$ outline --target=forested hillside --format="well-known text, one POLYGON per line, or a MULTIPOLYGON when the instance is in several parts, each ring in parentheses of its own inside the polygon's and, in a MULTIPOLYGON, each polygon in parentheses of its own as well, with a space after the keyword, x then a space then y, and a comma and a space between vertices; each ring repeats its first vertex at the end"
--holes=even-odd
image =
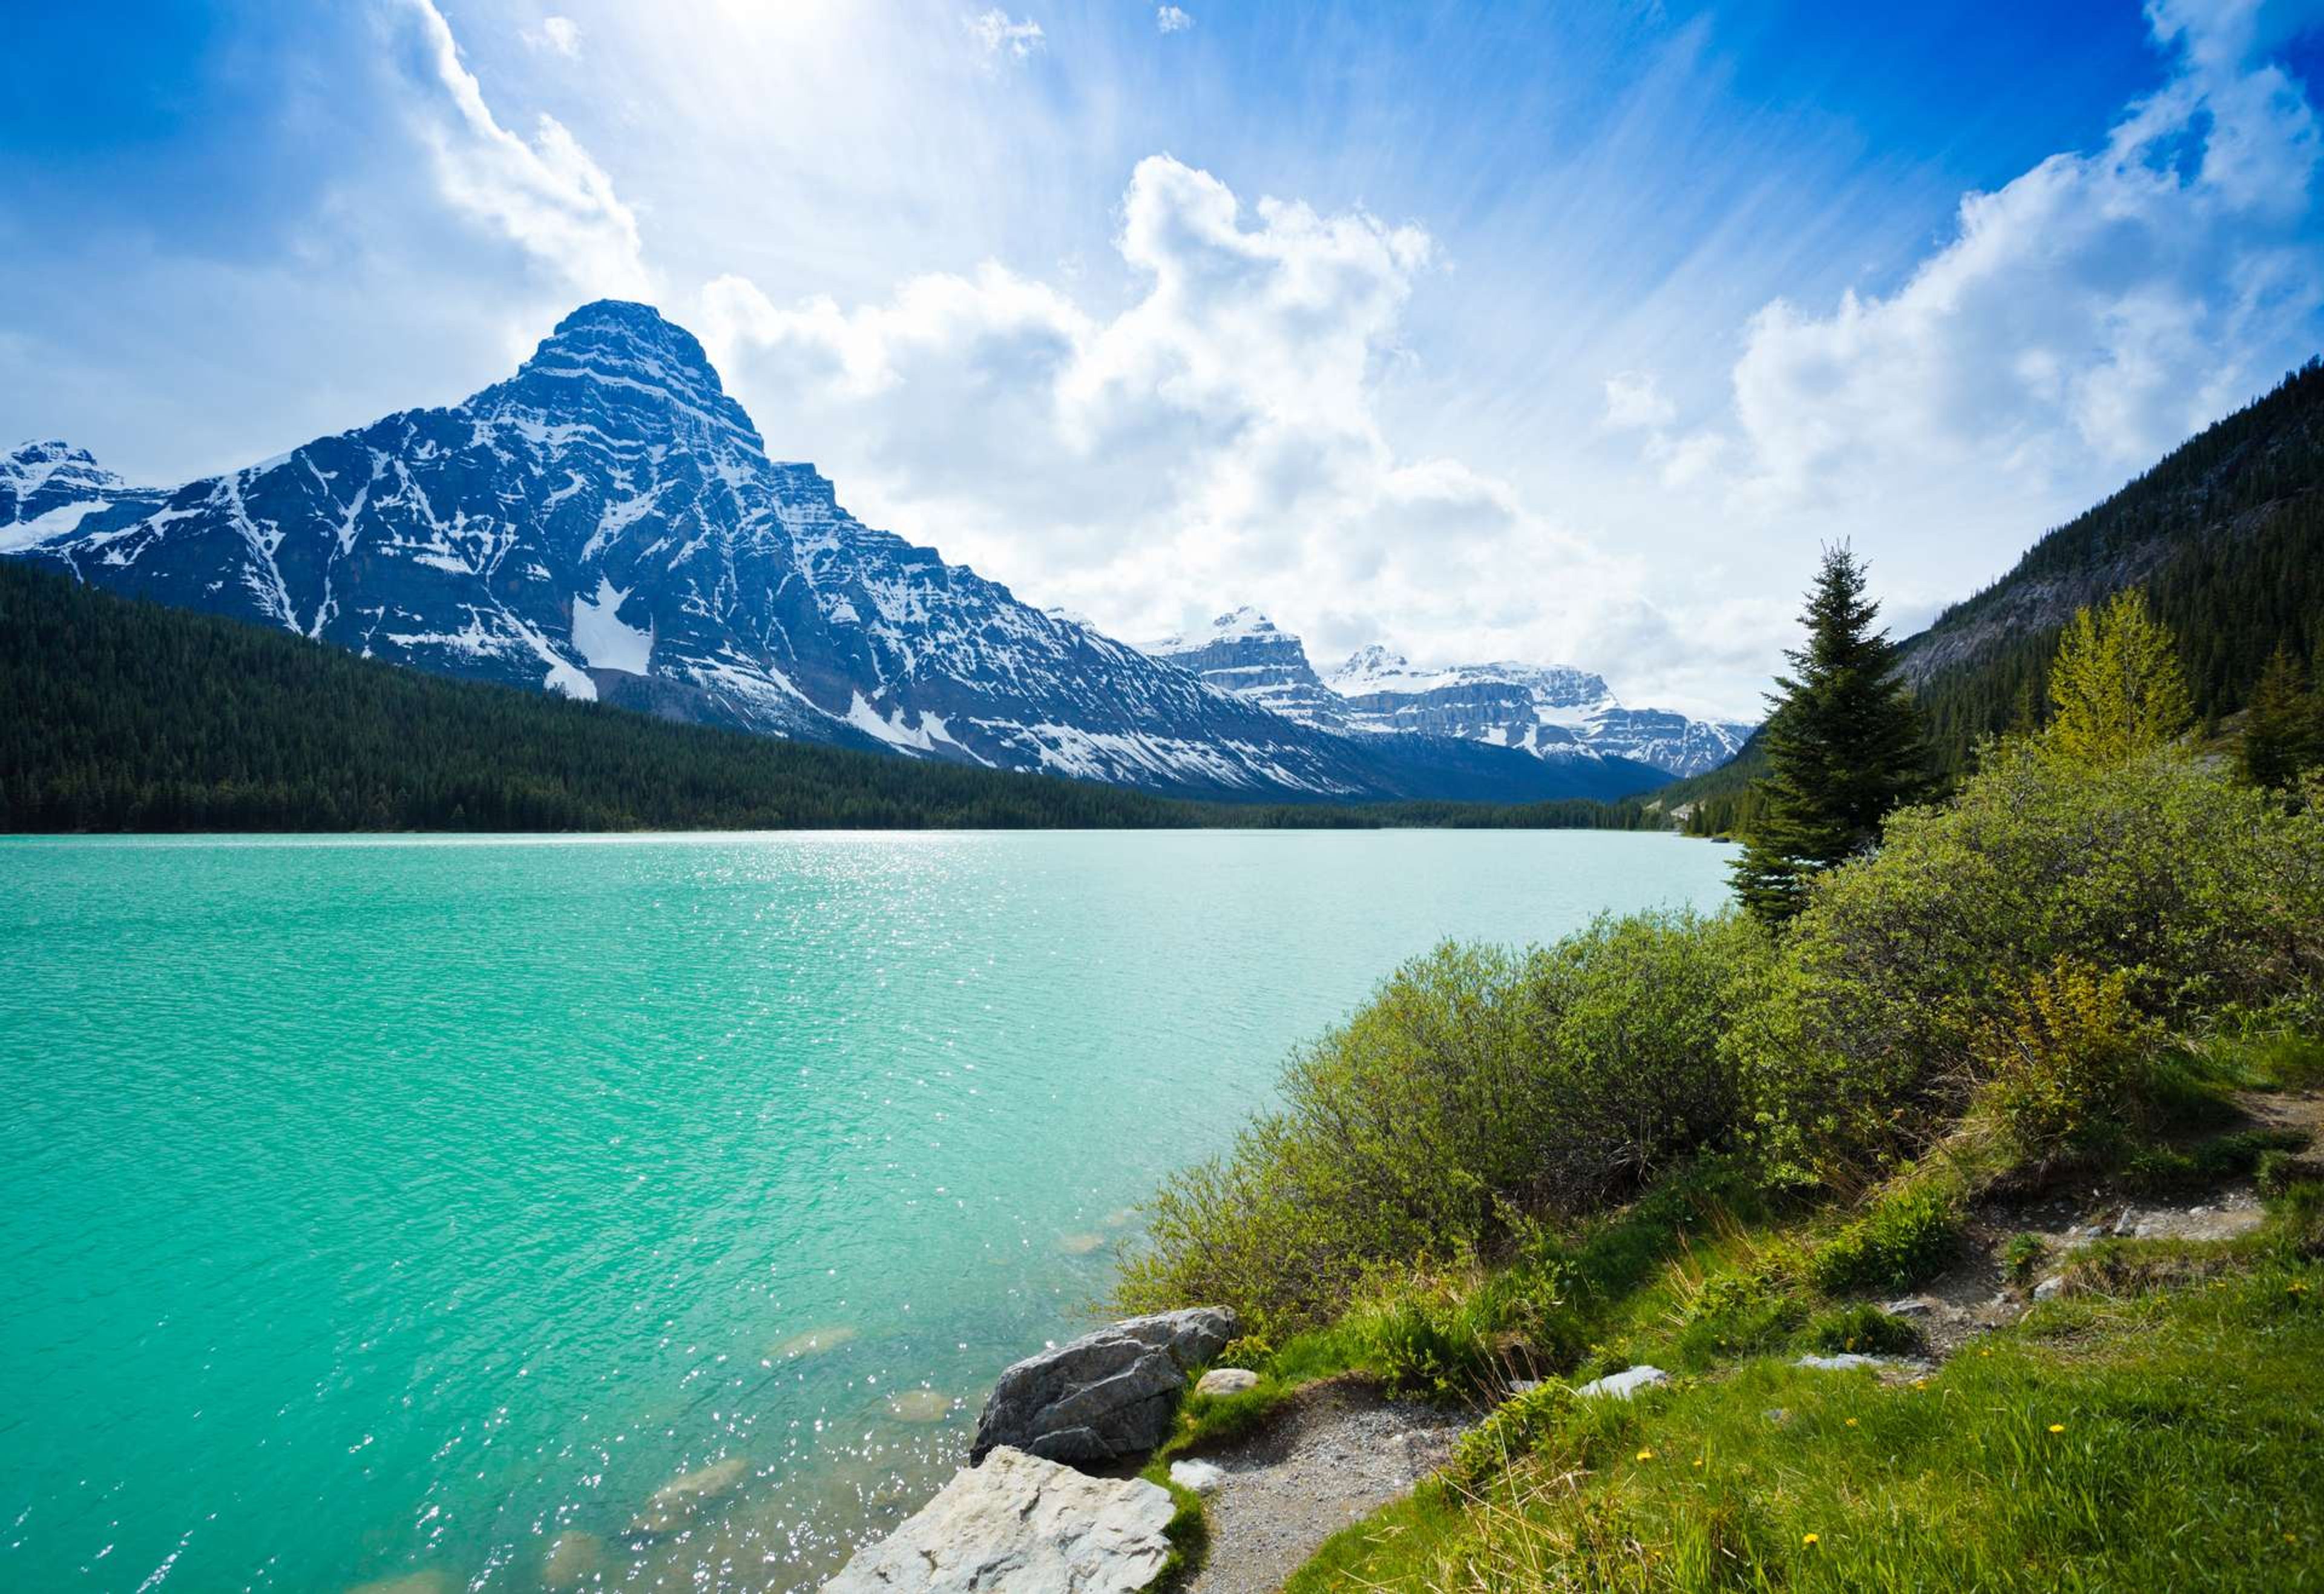
POLYGON ((975 828, 1253 825, 1639 827, 1655 822, 1639 806, 1575 800, 1511 806, 1426 803, 1361 807, 1205 805, 1162 799, 1118 787, 788 742, 755 734, 668 723, 621 709, 412 672, 269 629, 119 598, 10 561, 0 565, 0 831, 575 830, 747 828, 975 828))
POLYGON ((2144 584, 2153 613, 2174 631, 2199 714, 2214 720, 2241 709, 2279 641, 2302 660, 2313 660, 2324 623, 2324 362, 2311 361, 2263 399, 2207 429, 2102 503, 2042 539, 2003 579, 1948 611, 1904 648, 1904 669, 1926 707, 1941 753, 1956 769, 1979 737, 2008 728, 2045 698, 2046 669, 2061 629, 2075 610, 2129 585, 2144 584))
MULTIPOLYGON (((2198 712, 2209 724, 2242 710, 2279 642, 2312 668, 2324 639, 2324 362, 2312 360, 2264 397, 2200 434, 2100 504, 2041 539, 2006 576, 1945 613, 1902 647, 1903 672, 1923 706, 1941 774, 1961 774, 1981 739, 2015 727, 2040 725, 2047 713, 2048 670, 2061 629, 2076 610, 2133 585, 2144 585, 2153 613, 2173 631, 2198 712)), ((1711 835, 1749 828, 1752 781, 1761 769, 1756 738, 1728 766, 1658 790, 1651 800, 1668 813, 1686 809, 1689 831, 1711 835)))

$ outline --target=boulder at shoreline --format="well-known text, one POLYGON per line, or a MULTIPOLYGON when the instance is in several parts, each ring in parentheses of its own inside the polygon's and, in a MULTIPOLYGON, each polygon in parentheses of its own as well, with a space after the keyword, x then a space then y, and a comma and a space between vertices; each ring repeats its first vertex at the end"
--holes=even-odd
POLYGON ((1230 1309, 1204 1306, 1125 1320, 1019 1361, 1003 1371, 983 1409, 971 1451, 972 1464, 1006 1446, 1050 1460, 1072 1463, 1103 1462, 1152 1450, 1167 1438, 1177 1398, 1191 1369, 1215 1357, 1234 1336, 1236 1317, 1230 1309))
POLYGON ((962 1470, 921 1510, 888 1537, 858 1552, 837 1576, 824 1585, 823 1594, 992 1594, 999 1589, 1074 1590, 1077 1594, 1131 1594, 1153 1582, 1170 1553, 1166 1530, 1175 1509, 1169 1492, 1146 1480, 1093 1479, 1063 1465, 1006 1447, 994 1450, 980 1465, 962 1470))

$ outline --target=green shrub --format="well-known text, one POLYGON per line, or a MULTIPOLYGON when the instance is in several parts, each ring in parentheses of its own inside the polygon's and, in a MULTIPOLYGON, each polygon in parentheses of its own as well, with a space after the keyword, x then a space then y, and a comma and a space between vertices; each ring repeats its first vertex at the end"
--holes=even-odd
POLYGON ((2122 971, 2104 972, 2076 957, 2061 955, 2049 969, 2034 972, 1972 1038, 1971 1049, 1985 1103, 2023 1160, 2042 1160, 2115 1139, 2145 1115, 2146 1084, 2158 1039, 2156 1026, 2138 1014, 2130 999, 2131 975, 2122 971))
POLYGON ((1961 1215, 1954 1194, 1932 1181, 1923 1180, 1895 1188, 1878 1196, 1867 1211, 1814 1252, 1809 1261, 1811 1277, 1819 1288, 1832 1294, 1910 1289, 1941 1270, 1957 1253, 1962 1232, 1961 1215))
POLYGON ((1804 1338, 1810 1346, 1827 1354, 1902 1355, 1918 1350, 1923 1341, 1920 1330, 1909 1321, 1867 1304, 1858 1304, 1819 1315, 1808 1327, 1804 1338))
POLYGON ((2037 1234, 2021 1231, 2012 1237, 2004 1248, 2001 1258, 2005 1274, 2013 1282, 2022 1285, 2030 1283, 2048 1251, 2047 1243, 2037 1234))
POLYGON ((2312 1155, 2300 1156, 2287 1147, 2278 1146, 2264 1150, 2255 1166, 2257 1187, 2264 1197, 2283 1196, 2295 1186, 2303 1184, 2324 1184, 2324 1156, 2312 1155))
POLYGON ((1699 1370, 1729 1359, 1771 1351, 1784 1344, 1807 1319, 1807 1307, 1783 1278, 1772 1271, 1756 1270, 1718 1274, 1706 1281, 1688 1304, 1673 1348, 1675 1361, 1687 1370, 1699 1370))
POLYGON ((1231 1154, 1174 1175, 1149 1206, 1146 1244, 1127 1261, 1116 1295, 1125 1310, 1151 1310, 1197 1301, 1234 1305, 1251 1331, 1271 1337, 1330 1320, 1380 1266, 1423 1266, 1469 1252, 1506 1251, 1528 1212, 1585 1212, 1636 1188, 1678 1158, 1737 1135, 1739 1099, 1717 1044, 1735 1004, 1772 952, 1766 934, 1741 917, 1660 913, 1609 920, 1522 961, 1497 950, 1447 945, 1395 972, 1353 1016, 1296 1055, 1281 1084, 1285 1106, 1246 1129, 1231 1154))
POLYGON ((1509 1463, 1537 1452, 1572 1413, 1576 1400, 1570 1386, 1551 1379, 1517 1393, 1495 1408, 1483 1422, 1460 1439, 1446 1474, 1453 1486, 1468 1493, 1479 1492, 1509 1463))
POLYGON ((2184 1149, 2165 1146, 2145 1147, 2125 1163, 2122 1182, 2137 1193, 2159 1196, 2200 1193, 2227 1181, 2262 1172, 2269 1158, 2306 1143, 2307 1137, 2299 1131, 2277 1129, 2249 1129, 2216 1137, 2184 1149))
POLYGON ((1889 818, 1878 853, 1821 876, 1784 948, 1743 1006, 1727 1041, 1771 1172, 1805 1182, 1869 1167, 1939 1138, 1959 1118, 1978 1082, 1974 1041, 2023 1001, 2032 981, 2067 959, 2129 976, 2126 996, 2143 1016, 2180 1022, 2238 1004, 2264 1004, 2314 984, 2324 963, 2324 815, 2288 813, 2218 771, 2171 752, 2147 755, 2101 769, 2080 769, 2002 744, 1947 807, 1907 809, 1889 818))

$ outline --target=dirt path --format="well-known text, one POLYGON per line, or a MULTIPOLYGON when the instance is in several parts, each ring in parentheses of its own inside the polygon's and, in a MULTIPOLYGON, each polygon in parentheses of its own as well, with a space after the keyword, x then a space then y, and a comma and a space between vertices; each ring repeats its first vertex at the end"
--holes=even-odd
POLYGON ((1278 1588, 1331 1534, 1407 1492, 1419 1479, 1445 1461, 1456 1438, 1475 1418, 1419 1403, 1391 1401, 1360 1380, 1333 1379, 1304 1389, 1260 1432, 1196 1459, 1219 1469, 1223 1477, 1204 1495, 1210 1529, 1209 1559, 1187 1588, 1187 1594, 1265 1594, 1278 1588))

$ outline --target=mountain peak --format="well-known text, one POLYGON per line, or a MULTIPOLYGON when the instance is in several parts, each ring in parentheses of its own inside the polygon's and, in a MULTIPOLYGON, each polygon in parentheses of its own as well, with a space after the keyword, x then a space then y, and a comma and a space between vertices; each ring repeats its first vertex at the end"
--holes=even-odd
POLYGON ((682 430, 704 429, 725 435, 754 453, 763 453, 763 443, 747 414, 728 393, 698 339, 651 306, 633 301, 602 299, 578 307, 560 320, 512 379, 477 396, 493 410, 510 403, 542 414, 562 415, 578 406, 609 409, 651 430, 673 419, 682 430))

